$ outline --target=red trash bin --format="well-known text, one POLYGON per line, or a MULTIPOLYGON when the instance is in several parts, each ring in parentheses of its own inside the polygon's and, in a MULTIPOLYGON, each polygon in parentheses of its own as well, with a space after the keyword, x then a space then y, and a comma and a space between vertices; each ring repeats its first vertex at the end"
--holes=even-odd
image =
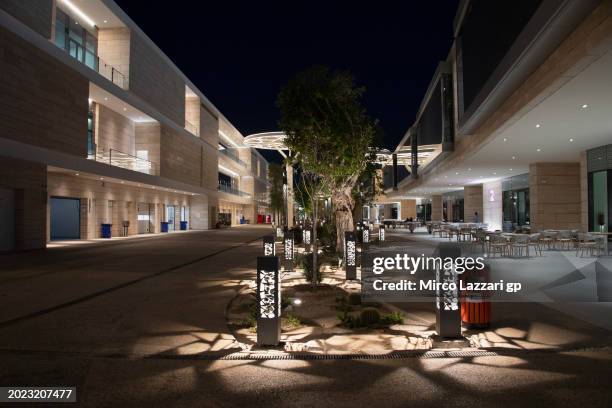
MULTIPOLYGON (((472 329, 480 329, 489 327, 491 320, 491 306, 490 297, 491 295, 489 291, 461 291, 461 319, 463 324, 472 329)), ((489 282, 490 278, 490 274, 489 267, 487 266, 482 270, 473 270, 467 271, 460 276, 464 283, 471 282, 489 282)))

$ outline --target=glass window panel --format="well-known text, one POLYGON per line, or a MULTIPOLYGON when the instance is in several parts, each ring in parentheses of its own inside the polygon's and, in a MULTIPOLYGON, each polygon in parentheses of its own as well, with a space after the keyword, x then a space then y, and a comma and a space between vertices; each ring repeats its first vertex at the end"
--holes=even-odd
POLYGON ((57 20, 56 18, 55 35, 55 42, 58 47, 64 49, 66 48, 66 27, 64 22, 65 21, 61 19, 59 15, 58 16, 57 20))
POLYGON ((593 172, 593 210, 592 212, 594 231, 605 231, 608 224, 608 202, 607 179, 607 171, 593 172))
POLYGON ((87 66, 95 70, 97 70, 96 63, 96 56, 91 52, 86 50, 85 53, 85 61, 84 61, 87 66))

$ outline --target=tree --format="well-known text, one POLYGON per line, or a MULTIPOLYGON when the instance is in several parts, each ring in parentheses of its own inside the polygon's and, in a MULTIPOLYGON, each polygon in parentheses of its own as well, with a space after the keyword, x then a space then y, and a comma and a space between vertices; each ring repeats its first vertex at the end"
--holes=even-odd
POLYGON ((270 187, 269 202, 271 210, 275 216, 275 220, 276 224, 282 224, 280 221, 283 216, 285 211, 284 192, 283 168, 280 164, 274 163, 270 163, 268 169, 268 178, 270 182, 270 187))
POLYGON ((376 132, 376 122, 369 117, 360 102, 364 89, 355 86, 352 74, 345 72, 333 72, 327 67, 317 66, 300 73, 287 84, 280 92, 277 103, 281 111, 280 127, 287 135, 286 144, 294 153, 304 172, 316 177, 323 190, 329 191, 331 195, 337 233, 336 250, 343 251, 344 232, 354 229, 352 213, 355 204, 352 196, 352 192, 360 176, 367 166, 370 146, 376 132))

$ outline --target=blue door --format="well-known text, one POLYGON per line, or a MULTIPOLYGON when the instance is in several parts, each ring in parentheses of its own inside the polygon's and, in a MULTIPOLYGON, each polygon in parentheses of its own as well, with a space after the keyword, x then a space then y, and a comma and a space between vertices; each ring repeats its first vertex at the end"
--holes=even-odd
POLYGON ((50 201, 50 236, 51 240, 80 239, 80 200, 74 198, 52 197, 50 201))

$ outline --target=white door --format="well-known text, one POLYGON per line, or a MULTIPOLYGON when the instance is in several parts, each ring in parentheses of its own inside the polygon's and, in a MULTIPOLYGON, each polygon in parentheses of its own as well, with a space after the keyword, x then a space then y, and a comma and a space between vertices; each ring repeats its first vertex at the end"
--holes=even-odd
POLYGON ((14 217, 15 213, 14 208, 14 190, 0 188, 0 252, 5 251, 10 251, 14 250, 15 238, 15 221, 14 217))

